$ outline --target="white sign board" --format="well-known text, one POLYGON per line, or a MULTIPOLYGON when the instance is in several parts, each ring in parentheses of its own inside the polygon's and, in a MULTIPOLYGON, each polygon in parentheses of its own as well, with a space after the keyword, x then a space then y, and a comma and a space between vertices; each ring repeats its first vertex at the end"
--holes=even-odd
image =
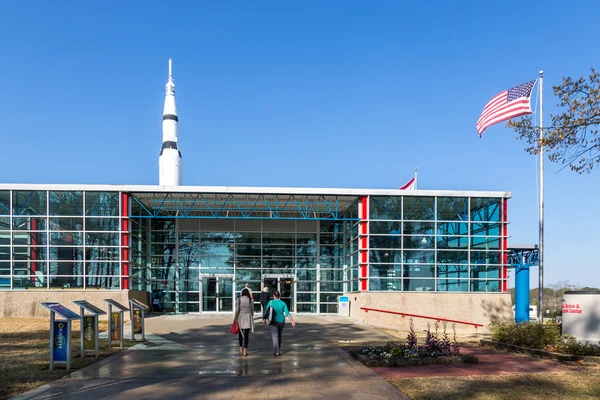
POLYGON ((564 294, 562 301, 562 333, 576 338, 582 342, 591 342, 595 344, 600 340, 600 292, 596 291, 569 291, 564 294))
POLYGON ((350 316, 350 308, 349 297, 347 296, 340 296, 338 300, 338 315, 341 316, 350 316))

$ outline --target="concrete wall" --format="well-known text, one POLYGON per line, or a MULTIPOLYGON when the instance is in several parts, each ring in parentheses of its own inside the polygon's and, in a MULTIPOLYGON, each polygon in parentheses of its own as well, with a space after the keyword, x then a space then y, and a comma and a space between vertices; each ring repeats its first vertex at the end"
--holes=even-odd
MULTIPOLYGON (((509 320, 513 319, 511 298, 509 293, 441 293, 419 292, 377 293, 365 293, 347 294, 350 298, 351 317, 368 324, 375 326, 393 329, 409 330, 409 318, 398 315, 362 310, 359 307, 364 307, 450 319, 483 324, 483 328, 476 329, 471 326, 456 324, 456 329, 460 334, 489 332, 488 325, 494 320, 509 320)), ((419 318, 413 318, 414 327, 416 331, 421 331, 427 328, 428 321, 433 329, 435 321, 419 318)), ((452 324, 448 323, 448 331, 452 332, 452 324)))
MULTIPOLYGON (((50 291, 25 290, 21 291, 0 291, 0 318, 7 317, 24 317, 47 318, 51 312, 40 304, 42 302, 57 302, 69 308, 75 312, 79 313, 79 308, 72 301, 85 300, 102 309, 108 312, 108 306, 103 299, 112 299, 129 308, 128 300, 130 291, 114 291, 90 290, 86 291, 80 290, 56 290, 50 291)), ((125 320, 129 320, 129 314, 127 311, 124 316, 125 320)), ((139 300, 138 295, 146 292, 136 292, 139 300)), ((105 314, 101 319, 107 319, 105 314)))

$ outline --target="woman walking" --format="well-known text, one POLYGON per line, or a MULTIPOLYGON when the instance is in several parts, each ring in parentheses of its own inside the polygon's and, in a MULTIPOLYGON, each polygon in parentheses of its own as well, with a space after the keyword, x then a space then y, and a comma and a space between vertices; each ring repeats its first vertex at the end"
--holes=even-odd
POLYGON ((280 292, 276 290, 272 293, 273 299, 268 302, 263 317, 265 326, 269 320, 269 327, 272 336, 273 350, 275 356, 280 356, 280 351, 282 340, 282 334, 285 324, 285 317, 287 316, 290 320, 293 327, 296 325, 289 312, 286 303, 280 300, 280 292))
POLYGON ((250 332, 254 333, 253 308, 253 301, 251 297, 250 290, 246 288, 244 288, 237 300, 236 305, 236 313, 233 321, 238 321, 239 327, 239 347, 240 353, 247 357, 248 353, 247 351, 249 340, 250 332))

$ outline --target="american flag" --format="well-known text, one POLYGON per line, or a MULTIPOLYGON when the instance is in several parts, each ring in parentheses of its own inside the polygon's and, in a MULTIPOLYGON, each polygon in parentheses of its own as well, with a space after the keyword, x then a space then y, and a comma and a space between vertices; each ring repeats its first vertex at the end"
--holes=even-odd
POLYGON ((477 130, 480 137, 484 130, 490 126, 503 121, 523 115, 532 113, 530 106, 530 99, 532 91, 536 81, 534 80, 504 91, 492 98, 485 106, 476 125, 477 130))

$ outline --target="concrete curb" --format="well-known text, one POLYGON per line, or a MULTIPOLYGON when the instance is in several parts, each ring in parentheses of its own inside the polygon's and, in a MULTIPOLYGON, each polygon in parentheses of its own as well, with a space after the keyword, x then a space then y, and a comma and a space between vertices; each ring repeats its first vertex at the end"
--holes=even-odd
POLYGON ((591 363, 600 364, 600 357, 594 356, 581 356, 569 354, 565 354, 538 349, 535 349, 504 343, 487 340, 482 340, 479 342, 483 345, 489 345, 495 348, 512 350, 525 353, 539 356, 545 358, 556 360, 563 362, 570 361, 582 361, 591 363))

